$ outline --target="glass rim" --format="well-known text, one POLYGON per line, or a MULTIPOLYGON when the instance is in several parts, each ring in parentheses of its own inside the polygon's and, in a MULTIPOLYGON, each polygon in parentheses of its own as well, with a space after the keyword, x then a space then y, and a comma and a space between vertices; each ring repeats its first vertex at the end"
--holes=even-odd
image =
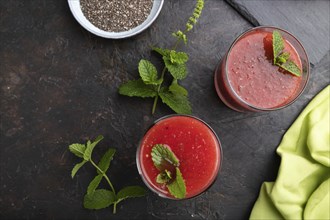
POLYGON ((141 176, 141 178, 145 184, 151 191, 159 196, 159 197, 171 200, 179 201, 184 200, 188 200, 199 196, 206 192, 215 182, 216 181, 221 170, 223 158, 223 152, 221 143, 219 137, 211 126, 203 120, 195 116, 186 114, 171 114, 169 115, 163 116, 158 119, 157 119, 148 127, 144 133, 143 137, 140 139, 137 150, 136 151, 136 163, 139 175, 141 176), (151 186, 151 184, 147 181, 145 176, 142 170, 142 166, 140 163, 140 157, 139 157, 141 149, 141 143, 145 136, 152 127, 159 122, 168 118, 172 118, 173 117, 185 117, 192 118, 201 122, 212 132, 218 144, 219 154, 219 160, 220 160, 217 166, 217 170, 212 178, 212 180, 208 186, 199 193, 193 196, 181 199, 169 196, 165 194, 151 186))
MULTIPOLYGON (((259 26, 251 28, 247 30, 242 33, 237 37, 235 39, 231 45, 230 46, 226 54, 224 59, 225 65, 225 76, 224 78, 229 86, 230 90, 239 101, 246 105, 254 111, 273 111, 282 109, 287 107, 292 104, 299 98, 306 88, 307 85, 310 77, 310 64, 308 55, 305 49, 300 40, 291 33, 288 31, 278 27, 273 26, 269 26, 265 25, 267 26, 259 26), (233 88, 231 84, 228 79, 228 59, 229 55, 233 48, 239 40, 247 34, 256 30, 260 29, 264 29, 266 28, 271 29, 278 30, 288 35, 293 38, 292 39, 296 41, 302 50, 303 51, 303 55, 305 59, 307 64, 306 69, 306 79, 302 87, 295 97, 290 101, 286 104, 275 107, 267 108, 258 107, 251 104, 247 102, 239 96, 233 88)), ((300 60, 302 56, 298 53, 300 60)), ((302 67, 302 71, 303 73, 303 69, 302 67)))

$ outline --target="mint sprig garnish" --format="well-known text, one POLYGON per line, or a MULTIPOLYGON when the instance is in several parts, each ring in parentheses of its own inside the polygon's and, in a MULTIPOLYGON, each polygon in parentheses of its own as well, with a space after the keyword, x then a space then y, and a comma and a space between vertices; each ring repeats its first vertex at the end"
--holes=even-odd
POLYGON ((181 42, 187 43, 187 38, 186 34, 193 28, 201 14, 204 6, 204 0, 197 0, 197 2, 192 15, 188 20, 184 31, 179 30, 171 35, 177 39, 173 47, 170 49, 152 47, 152 50, 156 52, 162 56, 164 66, 160 74, 160 78, 156 68, 150 61, 143 59, 139 62, 138 68, 140 79, 126 82, 119 87, 119 94, 134 97, 140 97, 144 98, 149 97, 154 98, 152 110, 152 114, 154 114, 159 99, 177 113, 182 114, 191 114, 192 110, 188 97, 188 92, 183 86, 179 85, 179 80, 184 80, 187 76, 187 62, 189 58, 187 53, 176 50, 181 42), (172 83, 169 85, 163 85, 165 72, 169 72, 172 78, 172 83))
POLYGON ((87 209, 101 209, 113 205, 113 213, 116 214, 116 208, 118 203, 125 199, 144 196, 146 192, 145 189, 139 186, 128 186, 121 189, 117 194, 109 178, 106 173, 110 166, 112 160, 116 151, 112 148, 108 149, 97 165, 92 159, 92 154, 95 147, 103 138, 103 136, 98 136, 93 142, 89 141, 85 144, 72 144, 69 146, 69 150, 78 157, 83 159, 81 162, 75 165, 71 173, 73 179, 77 172, 85 163, 89 163, 96 168, 97 174, 90 183, 87 189, 86 195, 84 197, 84 207, 87 209), (109 186, 111 190, 103 189, 98 189, 99 185, 104 178, 109 186))
POLYGON ((299 76, 301 76, 301 71, 297 64, 290 60, 290 53, 282 50, 284 50, 284 40, 280 32, 275 30, 272 35, 273 56, 273 63, 278 66, 294 75, 299 76))
POLYGON ((157 144, 153 146, 151 153, 152 159, 155 166, 160 172, 155 179, 157 183, 166 185, 171 195, 179 199, 185 198, 186 194, 186 186, 181 172, 179 168, 180 166, 180 162, 176 156, 171 150, 169 146, 164 144, 157 144))

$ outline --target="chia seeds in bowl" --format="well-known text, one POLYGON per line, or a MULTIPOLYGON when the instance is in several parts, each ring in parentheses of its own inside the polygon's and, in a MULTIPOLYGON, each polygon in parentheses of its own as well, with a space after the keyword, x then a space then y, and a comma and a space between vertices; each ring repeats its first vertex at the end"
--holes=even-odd
POLYGON ((84 28, 92 33, 102 37, 114 39, 125 38, 136 35, 144 30, 152 24, 159 14, 163 4, 164 0, 68 0, 71 11, 76 19, 84 28))

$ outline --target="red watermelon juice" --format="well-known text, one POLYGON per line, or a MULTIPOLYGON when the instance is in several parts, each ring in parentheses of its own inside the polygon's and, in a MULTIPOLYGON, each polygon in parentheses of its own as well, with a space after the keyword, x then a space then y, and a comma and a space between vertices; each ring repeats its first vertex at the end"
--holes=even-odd
POLYGON ((201 120, 193 116, 179 115, 173 115, 162 118, 155 122, 153 126, 148 130, 140 143, 137 153, 137 164, 139 172, 143 180, 149 188, 160 196, 166 198, 174 199, 165 186, 156 182, 156 178, 159 172, 154 165, 151 156, 151 150, 154 145, 159 144, 167 144, 180 161, 180 169, 186 185, 186 198, 190 198, 198 195, 210 187, 217 177, 221 162, 221 147, 219 139, 211 127, 201 120))
POLYGON ((223 59, 216 70, 214 79, 216 91, 223 102, 232 109, 239 111, 259 111, 276 110, 287 106, 295 101, 305 88, 309 77, 309 63, 307 55, 303 47, 298 40, 286 31, 272 27, 257 27, 244 33, 236 39, 223 59), (284 42, 284 51, 290 53, 290 58, 302 71, 302 76, 296 76, 273 64, 273 56, 272 33, 275 29, 282 34, 284 42))

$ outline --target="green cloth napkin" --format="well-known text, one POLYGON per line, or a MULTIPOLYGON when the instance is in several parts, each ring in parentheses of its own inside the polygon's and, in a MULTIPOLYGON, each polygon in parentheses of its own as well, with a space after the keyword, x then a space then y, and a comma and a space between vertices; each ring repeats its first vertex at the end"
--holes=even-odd
POLYGON ((330 118, 330 85, 328 85, 307 106, 285 134, 277 150, 281 158, 281 163, 276 181, 274 182, 266 182, 262 184, 259 196, 253 208, 250 218, 251 220, 260 219, 264 220, 271 219, 287 219, 291 220, 306 219, 317 220, 330 219, 330 118))

